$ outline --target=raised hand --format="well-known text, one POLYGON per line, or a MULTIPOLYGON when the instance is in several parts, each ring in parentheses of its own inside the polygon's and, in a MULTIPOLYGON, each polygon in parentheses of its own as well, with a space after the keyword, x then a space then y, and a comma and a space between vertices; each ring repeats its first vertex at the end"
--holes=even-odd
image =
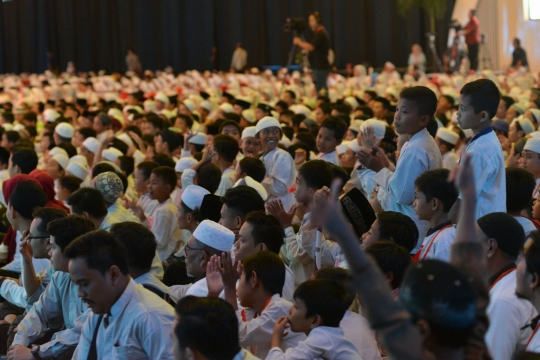
POLYGON ((376 146, 369 151, 362 149, 356 152, 356 156, 359 160, 362 165, 367 168, 376 172, 380 171, 384 168, 389 167, 390 163, 386 156, 381 149, 376 146))
POLYGON ((285 211, 281 199, 275 199, 267 202, 265 206, 267 212, 279 219, 283 227, 283 228, 287 228, 291 226, 294 216, 296 212, 297 206, 296 204, 292 206, 291 210, 289 212, 285 211))
POLYGON ((224 288, 228 288, 227 287, 236 289, 236 284, 242 273, 243 267, 239 260, 236 258, 233 264, 232 257, 230 250, 225 253, 224 251, 221 255, 221 263, 222 265, 219 269, 224 288))
POLYGON ((377 139, 374 129, 373 128, 373 127, 368 125, 364 129, 364 130, 359 132, 358 135, 362 144, 362 146, 368 150, 370 150, 374 147, 378 145, 382 139, 383 138, 377 139))
POLYGON ((218 297, 223 290, 224 286, 222 280, 220 269, 220 259, 217 255, 213 255, 210 259, 207 264, 206 274, 206 278, 208 289, 208 297, 218 297))
POLYGON ((19 249, 20 253, 22 257, 23 261, 28 261, 26 262, 32 261, 33 252, 29 239, 29 233, 25 231, 24 236, 20 244, 19 249))
POLYGON ((295 151, 295 156, 294 161, 295 165, 300 165, 306 162, 307 156, 307 154, 305 150, 300 148, 295 151))

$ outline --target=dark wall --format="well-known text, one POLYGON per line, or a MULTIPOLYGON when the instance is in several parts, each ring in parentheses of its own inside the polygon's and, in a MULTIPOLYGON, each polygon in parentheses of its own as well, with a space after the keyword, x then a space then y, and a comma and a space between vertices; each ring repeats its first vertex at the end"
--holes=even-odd
MULTIPOLYGON (((248 52, 248 66, 285 65, 293 36, 282 31, 286 17, 307 17, 310 12, 319 10, 331 39, 331 46, 335 51, 337 67, 343 68, 346 63, 368 62, 379 68, 388 60, 405 67, 411 44, 418 41, 428 55, 425 33, 428 29, 429 20, 422 11, 413 8, 405 18, 399 15, 395 0, 14 0, 0 5, 0 72, 43 72, 47 67, 46 53, 49 49, 64 70, 68 61, 74 61, 78 69, 84 71, 92 70, 125 71, 125 56, 127 47, 132 47, 139 56, 144 68, 155 69, 171 65, 176 71, 212 69, 212 46, 217 47, 219 69, 228 69, 235 44, 240 41, 248 52)), ((446 18, 437 22, 439 52, 444 48, 453 1, 452 0, 446 18)))

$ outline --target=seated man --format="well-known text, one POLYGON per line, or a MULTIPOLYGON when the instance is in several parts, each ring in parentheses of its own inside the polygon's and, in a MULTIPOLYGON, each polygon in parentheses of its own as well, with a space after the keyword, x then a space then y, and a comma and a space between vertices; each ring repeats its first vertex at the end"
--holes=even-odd
POLYGON ((102 359, 106 358, 123 359, 172 359, 172 340, 170 336, 174 317, 173 308, 153 293, 136 284, 128 272, 128 260, 125 247, 115 239, 114 235, 102 230, 98 230, 80 237, 66 249, 66 256, 69 260, 69 270, 72 281, 77 285, 79 298, 92 310, 83 326, 77 349, 72 359, 102 359))

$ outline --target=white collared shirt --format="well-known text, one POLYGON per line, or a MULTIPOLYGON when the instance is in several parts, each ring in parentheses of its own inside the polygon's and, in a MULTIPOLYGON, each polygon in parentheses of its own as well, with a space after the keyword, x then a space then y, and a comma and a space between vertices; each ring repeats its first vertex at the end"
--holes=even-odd
POLYGON ((130 221, 131 222, 135 222, 140 223, 140 219, 135 216, 129 212, 126 208, 117 201, 108 207, 108 213, 105 218, 100 225, 99 230, 105 230, 109 231, 112 226, 117 223, 126 222, 130 221))
POLYGON ((529 237, 531 232, 536 231, 537 231, 537 229, 535 225, 532 221, 525 217, 521 216, 514 216, 514 217, 520 224, 523 228, 527 239, 529 237))
POLYGON ((176 219, 176 216, 178 209, 169 197, 166 201, 158 205, 149 219, 150 228, 156 237, 157 249, 160 259, 165 260, 183 244, 180 243, 182 236, 182 234, 176 219))
POLYGON ((452 170, 456 165, 459 161, 459 157, 457 155, 454 151, 455 150, 451 150, 442 155, 442 167, 449 170, 452 170))
POLYGON ((343 329, 345 338, 352 342, 358 352, 363 360, 380 360, 381 358, 376 339, 375 334, 370 325, 367 319, 360 315, 347 310, 340 324, 340 328, 343 329))
POLYGON ((224 196, 227 190, 233 187, 234 183, 234 179, 236 175, 236 172, 233 166, 227 168, 222 174, 220 183, 215 195, 221 196, 219 197, 224 196))
POLYGON ((288 193, 289 189, 293 186, 296 180, 297 173, 293 159, 289 153, 277 147, 276 148, 261 158, 266 168, 266 175, 261 184, 263 185, 268 194, 268 200, 277 198, 281 199, 285 210, 288 211, 295 204, 295 198, 293 193, 288 193))
MULTIPOLYGON (((45 291, 45 289, 50 282, 54 271, 52 264, 50 264, 47 268, 37 273, 36 276, 38 278, 39 284, 34 294, 28 295, 21 281, 18 283, 14 280, 7 278, 0 287, 0 295, 12 304, 29 310, 32 306, 39 298, 41 294, 45 291)), ((24 278, 21 275, 21 280, 24 278)), ((23 268, 23 274, 24 272, 24 266, 23 268)))
POLYGON ((449 227, 439 229, 428 236, 424 238, 420 252, 420 256, 419 260, 430 259, 435 259, 447 262, 450 262, 451 248, 455 238, 456 229, 454 225, 449 227))
MULTIPOLYGON (((174 309, 163 300, 153 293, 136 284, 132 278, 123 293, 111 308, 108 315, 104 316, 99 326, 96 343, 97 359, 122 359, 137 360, 142 359, 173 359, 173 344, 171 336, 171 331, 174 318, 174 309)), ((83 327, 79 344, 72 358, 86 360, 98 320, 101 315, 91 313, 83 327)))
POLYGON ((329 153, 319 153, 316 158, 316 159, 325 161, 333 164, 339 166, 339 158, 336 151, 335 150, 329 153))
POLYGON ((306 232, 306 228, 310 223, 310 213, 306 213, 302 221, 299 233, 295 234, 292 227, 285 228, 285 242, 281 248, 281 252, 286 260, 294 276, 295 288, 305 281, 309 280, 309 278, 315 271, 315 261, 306 250, 303 246, 309 247, 310 244, 315 244, 317 230, 316 228, 306 232))
POLYGON ((136 283, 144 286, 145 285, 152 287, 160 291, 169 296, 174 302, 178 302, 179 298, 161 281, 156 277, 148 273, 146 273, 134 279, 136 283))

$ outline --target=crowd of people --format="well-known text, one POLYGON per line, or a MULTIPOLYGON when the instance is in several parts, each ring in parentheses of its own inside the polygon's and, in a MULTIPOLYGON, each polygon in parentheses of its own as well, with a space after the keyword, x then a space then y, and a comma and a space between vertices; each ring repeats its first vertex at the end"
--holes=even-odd
POLYGON ((488 71, 468 75, 402 76, 388 63, 380 74, 370 74, 359 64, 348 79, 332 72, 321 92, 317 92, 311 73, 251 69, 247 73, 152 72, 103 73, 5 75, 0 77, 0 201, 3 207, 0 283, 0 351, 10 359, 382 359, 533 359, 540 350, 539 318, 540 300, 540 130, 540 82, 523 69, 504 76, 488 71))

